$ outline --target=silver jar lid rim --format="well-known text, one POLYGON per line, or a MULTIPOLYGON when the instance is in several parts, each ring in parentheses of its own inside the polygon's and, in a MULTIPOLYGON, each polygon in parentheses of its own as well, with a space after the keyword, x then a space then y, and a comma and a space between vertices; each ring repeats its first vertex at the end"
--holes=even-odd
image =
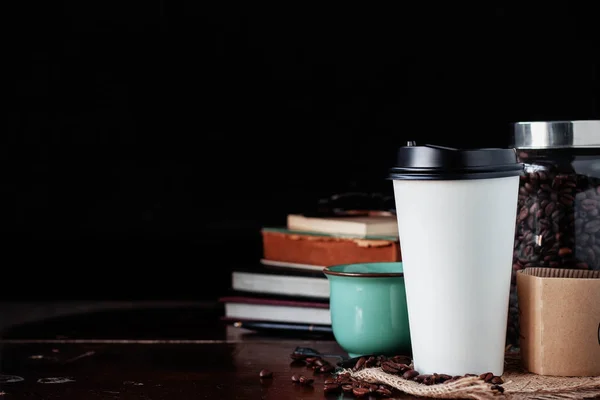
POLYGON ((600 120, 579 120, 575 121, 547 121, 519 122, 514 124, 511 140, 511 147, 522 149, 540 149, 563 148, 587 148, 600 147, 600 120))

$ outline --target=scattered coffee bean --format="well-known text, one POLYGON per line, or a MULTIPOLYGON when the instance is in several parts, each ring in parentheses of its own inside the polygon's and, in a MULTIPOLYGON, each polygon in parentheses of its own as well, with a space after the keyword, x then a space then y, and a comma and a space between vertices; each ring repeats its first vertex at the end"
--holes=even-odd
POLYGON ((409 369, 408 365, 400 363, 397 363, 393 361, 386 361, 385 363, 397 370, 406 370, 408 367, 409 369))
POLYGON ((399 369, 394 368, 389 361, 388 361, 381 363, 381 369, 385 372, 391 374, 397 374, 399 373, 399 369))
POLYGON ((402 375, 404 379, 411 380, 412 380, 419 375, 419 372, 415 370, 409 370, 403 373, 405 374, 402 375))
POLYGON ((345 384, 341 386, 343 391, 347 393, 350 392, 352 392, 353 386, 350 384, 345 384))
POLYGON ((363 397, 369 394, 370 393, 369 389, 361 387, 356 387, 358 388, 353 388, 352 393, 357 397, 363 397))
POLYGON ((375 393, 381 397, 391 397, 392 393, 391 391, 385 388, 380 388, 376 390, 375 393))
POLYGON ((375 366, 377 362, 376 358, 372 356, 369 356, 371 357, 367 358, 364 364, 364 368, 370 368, 375 366))
POLYGON ((270 378, 274 375, 273 374, 270 370, 266 369, 262 369, 259 373, 259 377, 262 378, 270 378))
POLYGON ((335 368, 334 366, 330 364, 327 364, 320 367, 319 372, 324 373, 329 373, 335 370, 335 368))
POLYGON ((504 394, 504 388, 502 386, 498 385, 493 385, 492 387, 491 385, 491 390, 496 391, 502 394, 503 392, 504 394))
POLYGON ((430 377, 430 375, 428 374, 420 374, 413 378, 414 381, 416 382, 423 383, 424 381, 430 377))
POLYGON ((302 385, 308 386, 313 384, 314 383, 314 379, 310 378, 307 377, 302 375, 301 377, 300 375, 298 382, 302 385))
POLYGON ((490 372, 486 373, 484 373, 479 376, 480 379, 485 381, 489 383, 494 377, 494 375, 490 372))
POLYGON ((357 371, 363 368, 366 361, 366 358, 361 356, 353 368, 354 371, 357 371))
POLYGON ((388 360, 388 358, 387 357, 383 355, 380 355, 376 357, 376 365, 380 365, 383 362, 388 360))
POLYGON ((397 355, 393 357, 392 356, 392 361, 396 362, 394 363, 410 365, 412 362, 412 361, 411 357, 401 355, 397 355))
POLYGON ((505 383, 504 382, 502 378, 498 376, 494 376, 490 381, 490 383, 497 385, 505 383))
POLYGON ((296 374, 294 375, 292 375, 291 379, 293 383, 298 383, 300 379, 300 376, 296 374))

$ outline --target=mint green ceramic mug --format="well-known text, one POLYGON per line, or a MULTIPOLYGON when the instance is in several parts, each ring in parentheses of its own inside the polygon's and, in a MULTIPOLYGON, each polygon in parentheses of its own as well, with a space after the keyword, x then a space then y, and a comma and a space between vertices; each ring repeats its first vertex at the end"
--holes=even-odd
POLYGON ((352 357, 371 354, 396 355, 400 354, 409 355, 411 351, 410 334, 402 262, 377 262, 340 265, 325 268, 324 272, 330 283, 330 308, 333 333, 338 344, 352 357))

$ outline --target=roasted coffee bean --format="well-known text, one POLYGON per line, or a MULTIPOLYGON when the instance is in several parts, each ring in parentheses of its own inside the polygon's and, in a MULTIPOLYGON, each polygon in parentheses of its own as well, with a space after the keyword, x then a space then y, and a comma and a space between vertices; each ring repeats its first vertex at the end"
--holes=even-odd
POLYGON ((342 373, 338 375, 337 374, 337 379, 341 379, 348 380, 352 377, 351 376, 349 372, 344 372, 346 373, 342 373))
POLYGON ((343 392, 348 393, 353 391, 353 385, 349 384, 345 384, 341 386, 343 392))
POLYGON ((375 393, 381 397, 391 397, 392 393, 391 391, 385 388, 378 388, 375 393))
POLYGON ((504 393, 504 388, 502 386, 498 385, 493 385, 492 387, 491 385, 491 390, 499 392, 500 394, 504 393))
POLYGON ((305 360, 307 364, 313 364, 318 360, 321 358, 319 357, 307 357, 305 360))
POLYGON ((376 357, 377 361, 379 364, 384 361, 387 361, 387 357, 383 355, 380 355, 376 357))
POLYGON ((292 375, 291 380, 295 383, 299 382, 300 378, 300 376, 296 374, 294 375, 292 375))
POLYGON ((399 369, 394 367, 394 363, 390 361, 386 361, 381 364, 381 369, 385 372, 392 374, 397 374, 399 371, 399 369))
POLYGON ((494 377, 493 373, 489 372, 487 373, 483 373, 478 377, 486 382, 490 382, 494 377))
POLYGON ((352 393, 357 397, 364 397, 370 393, 369 390, 370 389, 359 387, 357 388, 353 388, 352 393))
POLYGON ((440 374, 439 377, 441 382, 444 382, 448 380, 452 379, 452 376, 445 374, 440 374))
POLYGON ((376 362, 376 358, 372 356, 371 356, 367 358, 364 364, 364 368, 370 368, 375 366, 376 362))
POLYGON ((353 368, 354 371, 357 371, 363 368, 366 361, 366 358, 361 356, 353 368))
POLYGON ((518 215, 519 220, 523 221, 524 220, 529 216, 529 209, 525 206, 523 207, 522 207, 519 213, 519 217, 518 215))
POLYGON ((313 384, 314 380, 314 379, 304 376, 300 376, 298 381, 300 384, 308 386, 313 384))
POLYGON ((325 379, 324 384, 332 384, 336 383, 336 380, 331 378, 327 378, 329 379, 325 379))
POLYGON ((259 373, 259 377, 262 378, 270 378, 274 375, 273 374, 270 370, 266 369, 262 369, 259 373))
POLYGON ((490 383, 497 385, 505 383, 504 382, 502 378, 498 376, 494 376, 490 381, 490 383))
POLYGON ((412 379, 417 382, 424 382, 424 380, 429 378, 431 376, 428 374, 421 374, 412 379))
POLYGON ((393 356, 391 360, 396 363, 399 364, 411 365, 412 360, 410 357, 401 355, 395 355, 397 356, 393 356))
POLYGON ((399 370, 406 370, 408 367, 408 365, 391 361, 384 362, 393 368, 399 370))
POLYGON ((327 364, 320 367, 319 372, 324 373, 329 373, 336 369, 335 368, 334 366, 330 364, 327 364))
POLYGON ((409 370, 405 372, 404 371, 403 378, 408 380, 412 380, 416 377, 419 376, 419 372, 415 370, 409 370))
POLYGON ((585 232, 590 234, 599 232, 600 230, 600 220, 595 219, 595 220, 590 221, 585 223, 583 228, 585 232))
POLYGON ((571 249, 567 247, 564 247, 559 249, 558 254, 559 257, 564 257, 569 255, 572 254, 572 250, 571 249))
POLYGON ((328 393, 332 393, 337 392, 341 390, 341 386, 338 384, 334 383, 324 384, 324 392, 328 393))

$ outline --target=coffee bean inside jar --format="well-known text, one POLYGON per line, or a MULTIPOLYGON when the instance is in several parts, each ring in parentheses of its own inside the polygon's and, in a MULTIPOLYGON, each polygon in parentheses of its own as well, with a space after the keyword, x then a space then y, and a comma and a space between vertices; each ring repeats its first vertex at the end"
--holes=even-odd
POLYGON ((507 340, 510 344, 517 345, 519 332, 516 284, 516 271, 529 267, 541 267, 579 269, 600 269, 600 121, 519 122, 515 126, 512 141, 520 162, 524 164, 525 172, 520 181, 513 259, 513 270, 507 340))

